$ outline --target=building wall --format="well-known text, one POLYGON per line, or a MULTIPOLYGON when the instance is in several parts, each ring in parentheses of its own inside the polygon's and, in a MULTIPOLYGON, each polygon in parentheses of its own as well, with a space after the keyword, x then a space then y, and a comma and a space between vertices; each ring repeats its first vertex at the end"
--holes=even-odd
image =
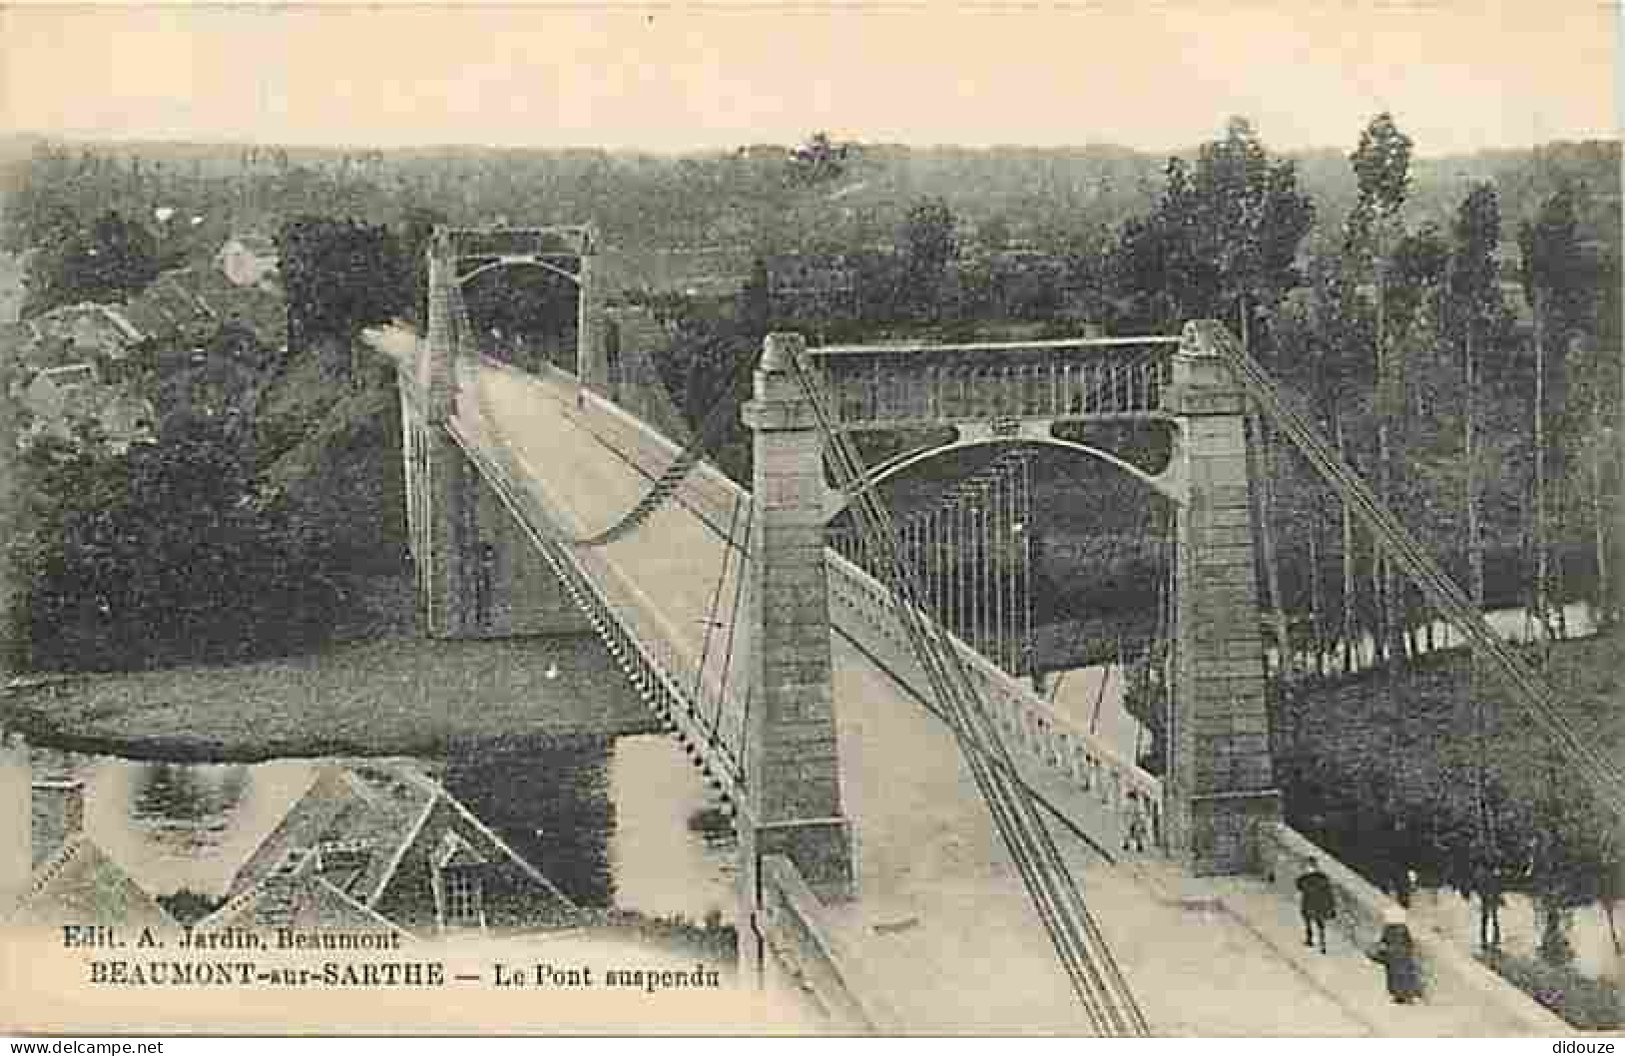
POLYGON ((34 857, 32 851, 30 792, 30 766, 27 744, 13 734, 0 747, 0 919, 9 914, 18 898, 27 887, 34 857))
POLYGON ((56 853, 68 839, 82 831, 84 816, 84 788, 82 780, 62 778, 43 778, 32 783, 31 812, 32 864, 36 866, 56 853))

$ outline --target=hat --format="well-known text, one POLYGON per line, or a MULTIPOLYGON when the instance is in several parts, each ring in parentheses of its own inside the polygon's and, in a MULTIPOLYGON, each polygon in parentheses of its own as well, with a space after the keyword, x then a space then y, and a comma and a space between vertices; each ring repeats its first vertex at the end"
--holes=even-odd
POLYGON ((1386 925, 1403 925, 1407 923, 1407 915, 1404 909, 1398 906, 1392 906, 1385 909, 1383 916, 1383 923, 1386 925))

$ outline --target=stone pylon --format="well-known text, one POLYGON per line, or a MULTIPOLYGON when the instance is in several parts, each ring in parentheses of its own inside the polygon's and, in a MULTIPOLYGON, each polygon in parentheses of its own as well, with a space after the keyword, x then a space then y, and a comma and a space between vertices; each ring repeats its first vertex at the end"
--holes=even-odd
MULTIPOLYGON (((754 398, 744 407, 743 418, 754 434, 752 548, 747 617, 751 637, 750 708, 745 741, 746 799, 740 818, 742 900, 752 914, 760 904, 760 862, 768 855, 785 855, 814 892, 826 900, 850 897, 854 882, 851 831, 843 812, 832 685, 831 631, 823 526, 823 441, 811 403, 797 382, 791 358, 802 351, 800 335, 770 334, 754 379, 754 398)), ((752 923, 740 928, 744 964, 760 965, 761 945, 752 923)))
POLYGON ((1189 323, 1172 364, 1172 384, 1165 404, 1177 417, 1176 471, 1188 488, 1187 500, 1178 510, 1176 570, 1176 674, 1166 737, 1170 752, 1165 780, 1165 819, 1170 850, 1199 874, 1242 872, 1248 866, 1250 831, 1258 822, 1280 820, 1280 801, 1274 782, 1258 597, 1245 430, 1245 393, 1215 349, 1210 335, 1219 323, 1189 323))
POLYGON ((613 396, 602 307, 598 291, 596 257, 596 232, 589 226, 581 236, 581 246, 576 275, 576 284, 578 288, 576 370, 579 383, 582 387, 603 396, 613 396))

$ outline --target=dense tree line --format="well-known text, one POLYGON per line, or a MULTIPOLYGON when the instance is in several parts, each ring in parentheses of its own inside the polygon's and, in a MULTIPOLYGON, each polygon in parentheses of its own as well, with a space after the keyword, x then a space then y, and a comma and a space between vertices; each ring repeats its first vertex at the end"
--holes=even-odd
MULTIPOLYGON (((1522 604, 1548 640, 1567 636, 1562 603, 1583 598, 1605 625, 1619 616, 1619 582, 1609 571, 1620 499, 1617 435, 1620 368, 1618 302, 1605 295, 1600 278, 1618 272, 1618 235, 1595 242, 1582 238, 1582 214, 1599 212, 1579 183, 1560 182, 1514 227, 1503 218, 1499 190, 1487 181, 1466 186, 1447 225, 1414 210, 1413 144, 1391 115, 1381 113, 1364 128, 1348 158, 1355 193, 1333 238, 1298 188, 1291 164, 1272 162, 1244 122, 1233 122, 1223 139, 1202 149, 1193 170, 1173 158, 1156 208, 1122 226, 1107 275, 1121 326, 1162 332, 1197 314, 1229 320, 1251 352, 1282 380, 1393 511, 1415 529, 1479 604, 1522 604)), ((1274 441, 1267 421, 1251 424, 1262 594, 1277 635, 1278 675, 1289 684, 1300 661, 1319 674, 1358 671, 1366 642, 1379 668, 1412 661, 1433 647, 1433 613, 1390 563, 1380 543, 1357 528, 1350 509, 1274 441)), ((1567 910, 1596 896, 1600 879, 1619 867, 1606 847, 1611 821, 1554 766, 1549 796, 1513 804, 1483 786, 1485 759, 1465 763, 1461 777, 1482 790, 1467 812, 1427 817, 1433 806, 1404 801, 1407 709, 1398 707, 1386 779, 1339 790, 1366 818, 1338 848, 1397 890, 1407 867, 1422 866, 1470 883, 1467 873, 1501 863, 1527 882, 1545 910, 1543 953, 1561 960, 1567 910)), ((1520 767, 1542 767, 1543 748, 1532 738, 1520 767)), ((1300 792, 1338 785, 1323 771, 1300 792)), ((1482 699, 1496 690, 1476 682, 1459 690, 1482 699)))
POLYGON ((412 310, 413 273, 396 233, 385 226, 306 213, 286 220, 276 235, 281 281, 287 301, 289 348, 295 354, 322 345, 338 349, 344 363, 361 330, 412 310))
MULTIPOLYGON (((233 229, 273 233, 285 217, 309 214, 352 217, 369 224, 393 224, 413 207, 432 210, 460 225, 494 221, 563 222, 595 219, 609 244, 625 246, 756 244, 766 253, 821 244, 848 249, 890 241, 912 202, 939 197, 967 223, 1064 256, 1154 205, 1160 189, 1158 156, 1107 145, 1069 148, 969 148, 840 143, 816 134, 803 143, 676 157, 593 150, 408 149, 389 152, 149 143, 78 145, 42 143, 14 175, 12 194, 29 202, 0 228, 0 245, 13 250, 46 244, 54 213, 90 218, 110 209, 162 228, 162 240, 188 253, 212 252, 233 229), (151 219, 164 206, 176 210, 162 225, 151 219)), ((1526 217, 1564 181, 1618 182, 1617 144, 1590 141, 1422 160, 1413 163, 1411 205, 1418 216, 1446 224, 1464 179, 1495 184, 1507 216, 1526 217)), ((1300 183, 1325 217, 1341 217, 1357 198, 1354 177, 1342 150, 1294 153, 1300 183)), ((1588 217, 1587 230, 1609 230, 1608 216, 1588 217)), ((1200 148, 1179 155, 1190 166, 1200 148)))
POLYGON ((184 661, 235 659, 300 650, 320 638, 330 614, 332 599, 313 571, 295 531, 256 507, 251 468, 213 421, 178 414, 167 420, 158 444, 133 446, 124 454, 111 454, 92 444, 41 443, 24 456, 19 530, 9 543, 8 561, 31 574, 10 616, 13 664, 26 670, 138 669, 184 661))
POLYGON ((87 224, 80 224, 75 217, 59 217, 60 224, 49 231, 50 240, 39 245, 25 272, 25 297, 21 312, 25 317, 40 314, 58 306, 84 301, 101 302, 121 300, 141 290, 158 275, 161 265, 157 240, 147 227, 114 211, 106 211, 87 224))
MULTIPOLYGON (((325 383, 351 374, 351 350, 360 328, 412 310, 413 270, 402 244, 426 240, 425 218, 408 217, 399 234, 381 226, 303 214, 278 230, 289 319, 289 349, 262 348, 252 333, 226 320, 199 346, 195 337, 147 339, 120 364, 121 384, 153 399, 160 413, 157 443, 114 449, 86 425, 72 442, 48 441, 34 445, 13 462, 8 483, 17 497, 6 557, 16 589, 9 598, 7 644, 14 666, 43 669, 117 669, 287 653, 319 642, 336 617, 325 561, 344 550, 348 526, 323 522, 324 513, 288 496, 286 460, 355 387, 325 383)), ((153 236, 144 226, 109 212, 82 230, 67 221, 46 229, 60 240, 37 248, 29 273, 36 309, 61 301, 116 299, 140 292, 157 273, 153 236)), ((34 199, 8 201, 7 228, 30 231, 42 222, 28 215, 34 199)), ((333 442, 355 442, 350 428, 333 442)))

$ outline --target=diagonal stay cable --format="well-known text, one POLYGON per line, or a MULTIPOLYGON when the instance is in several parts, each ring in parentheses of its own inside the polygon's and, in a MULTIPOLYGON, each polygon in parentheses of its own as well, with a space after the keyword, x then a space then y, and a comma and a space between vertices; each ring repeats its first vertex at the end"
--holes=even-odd
MULTIPOLYGON (((715 744, 721 737, 722 719, 736 652, 736 632, 740 619, 739 607, 749 569, 749 556, 748 543, 753 506, 748 497, 742 492, 736 495, 734 514, 731 518, 728 536, 724 542, 725 556, 719 580, 719 589, 732 567, 734 582, 733 598, 730 606, 726 637, 723 644, 722 667, 717 692, 717 701, 709 724, 708 735, 710 743, 715 744), (740 533, 745 538, 745 546, 736 545, 735 540, 740 533)), ((715 621, 720 611, 714 602, 711 620, 715 621)))
MULTIPOLYGON (((918 613, 917 606, 907 605, 900 612, 937 692, 995 822, 1022 875, 1045 927, 1079 996, 1096 1027, 1104 1033, 1122 1033, 1122 1025, 1113 1021, 1113 1012, 1119 1002, 1098 997, 1110 987, 1085 944, 1090 929, 1071 923, 1076 908, 1068 904, 1068 888, 1055 882, 1058 862, 1043 862, 1048 845, 1046 829, 1030 815, 1030 801, 1015 780, 1007 758, 990 758, 1004 749, 997 740, 992 741, 994 752, 988 752, 988 729, 980 722, 975 700, 966 698, 955 684, 964 680, 956 658, 941 663, 945 656, 913 617, 918 613)), ((898 572, 907 572, 896 568, 885 579, 901 585, 898 572)), ((883 548, 875 559, 883 563, 886 555, 883 548)), ((883 534, 871 533, 870 538, 886 538, 883 534)))
POLYGON ((1559 701, 1547 683, 1493 631, 1475 606, 1393 514, 1376 497, 1362 478, 1322 440, 1311 423, 1283 398, 1265 370, 1251 358, 1219 323, 1192 323, 1202 344, 1213 349, 1233 370, 1250 395, 1272 417, 1329 485, 1344 498, 1428 597, 1458 629, 1508 687, 1532 719, 1617 815, 1625 815, 1625 782, 1618 770, 1568 724, 1559 701))
MULTIPOLYGON (((873 495, 863 494, 853 506, 861 527, 860 537, 874 567, 885 570, 884 579, 893 590, 894 606, 971 772, 1078 999, 1096 1030, 1106 1035, 1144 1035, 1149 1029, 1062 859, 1029 793, 1016 774, 1014 764, 954 642, 925 614, 913 571, 899 554, 889 513, 873 495)), ((839 483, 847 487, 864 478, 864 466, 847 440, 836 428, 824 397, 797 356, 790 358, 827 440, 839 483)))
MULTIPOLYGON (((733 547, 724 544, 722 559, 707 612, 703 620, 704 626, 700 656, 695 668, 691 693, 692 700, 691 711, 701 723, 707 725, 708 741, 715 744, 715 726, 706 722, 704 714, 704 676, 715 631, 719 624, 717 617, 732 558, 733 547)), ((737 527, 742 501, 736 498, 729 520, 728 534, 731 539, 737 527)), ((717 711, 720 715, 721 703, 719 698, 717 711)))

